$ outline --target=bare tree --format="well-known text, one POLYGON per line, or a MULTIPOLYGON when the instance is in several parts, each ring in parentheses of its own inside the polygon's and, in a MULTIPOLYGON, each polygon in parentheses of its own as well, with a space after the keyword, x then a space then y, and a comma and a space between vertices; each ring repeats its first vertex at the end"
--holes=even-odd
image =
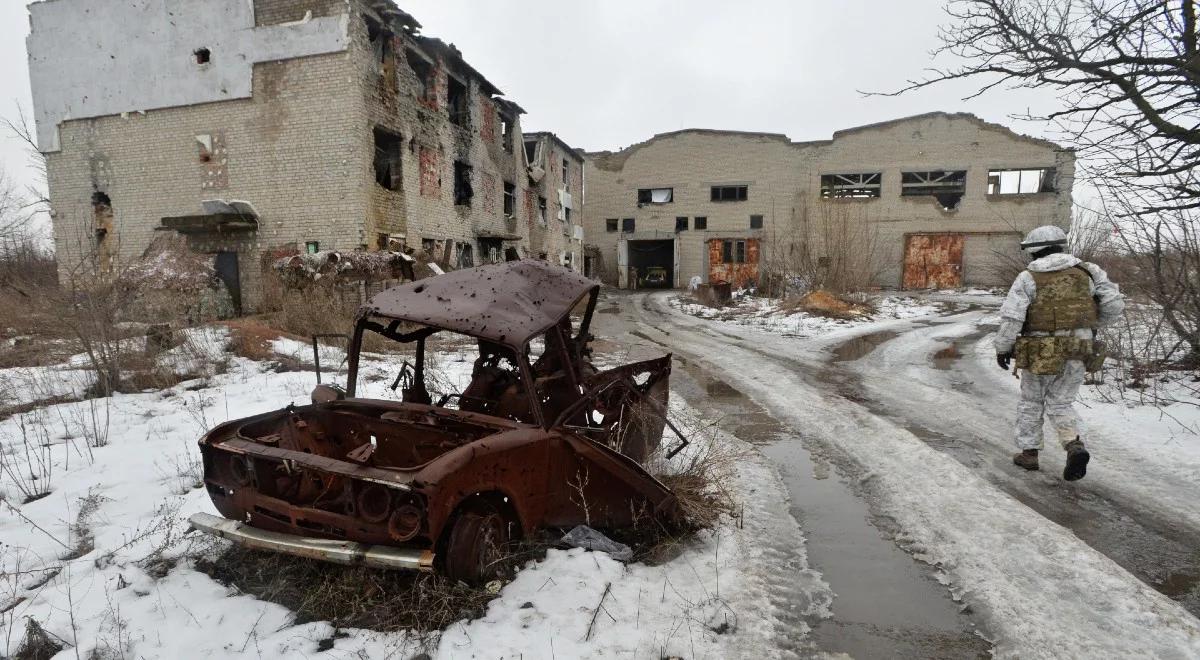
POLYGON ((970 99, 1002 86, 1056 90, 1061 108, 1044 115, 1019 117, 1050 122, 1080 154, 1080 171, 1100 189, 1109 222, 1118 232, 1120 246, 1138 263, 1140 289, 1163 309, 1164 316, 1195 363, 1200 364, 1200 242, 1197 238, 1200 191, 1200 66, 1195 0, 951 0, 946 10, 952 20, 938 32, 942 43, 933 56, 956 59, 954 67, 929 69, 926 75, 887 95, 896 95, 949 81, 968 79, 980 81, 970 99))
POLYGON ((1002 86, 1052 89, 1059 93, 1062 108, 1043 116, 1023 118, 1053 121, 1079 151, 1091 173, 1110 185, 1121 185, 1126 199, 1137 199, 1133 211, 1144 214, 1166 209, 1200 209, 1200 191, 1196 171, 1200 155, 1200 54, 1197 49, 1196 10, 1193 0, 952 0, 946 9, 952 21, 938 32, 942 43, 933 56, 955 58, 960 63, 951 68, 930 68, 929 75, 887 95, 895 95, 952 80, 980 79, 980 87, 968 99, 1002 86))

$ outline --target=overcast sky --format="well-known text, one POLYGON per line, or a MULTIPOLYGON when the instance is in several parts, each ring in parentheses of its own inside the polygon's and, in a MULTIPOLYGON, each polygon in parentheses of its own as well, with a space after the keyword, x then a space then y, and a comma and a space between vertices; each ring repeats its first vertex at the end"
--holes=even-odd
MULTIPOLYGON (((399 4, 424 24, 423 33, 456 44, 475 68, 529 112, 522 123, 525 130, 552 130, 573 146, 590 150, 617 149, 646 139, 656 133, 694 127, 785 133, 794 140, 826 139, 837 129, 935 110, 966 111, 1034 136, 1053 137, 1044 126, 1014 122, 1010 115, 1053 107, 1055 99, 1044 92, 999 90, 968 102, 962 100, 974 87, 945 85, 896 98, 862 97, 860 90, 891 90, 931 65, 930 51, 937 46, 937 27, 946 21, 941 0, 840 0, 836 2, 804 0, 602 0, 531 0, 496 2, 473 0, 399 0, 399 4)), ((31 106, 25 43, 29 22, 24 0, 0 0, 0 115, 15 118, 17 105, 31 106)), ((6 136, 0 143, 0 163, 9 175, 24 183, 36 182, 22 144, 6 136)))

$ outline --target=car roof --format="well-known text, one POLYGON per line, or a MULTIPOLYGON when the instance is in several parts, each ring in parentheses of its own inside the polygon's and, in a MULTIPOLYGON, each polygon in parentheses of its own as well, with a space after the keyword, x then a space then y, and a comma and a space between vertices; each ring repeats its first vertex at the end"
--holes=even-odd
POLYGON ((539 260, 526 259, 454 271, 390 288, 374 296, 359 309, 359 318, 373 316, 415 323, 461 333, 520 349, 531 339, 559 322, 585 296, 598 292, 599 284, 571 270, 539 260))

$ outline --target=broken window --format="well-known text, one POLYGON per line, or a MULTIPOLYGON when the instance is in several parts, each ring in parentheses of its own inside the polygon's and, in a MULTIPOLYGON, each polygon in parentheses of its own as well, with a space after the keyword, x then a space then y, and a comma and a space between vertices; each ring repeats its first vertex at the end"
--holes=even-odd
POLYGON ((526 159, 526 163, 530 165, 534 165, 536 154, 537 142, 532 140, 526 140, 524 143, 524 147, 526 159))
POLYGON ((389 235, 385 233, 377 233, 377 237, 376 242, 377 249, 382 251, 388 249, 390 241, 389 235))
POLYGON ((743 240, 724 240, 722 248, 722 263, 745 263, 746 259, 746 242, 743 240))
POLYGON ((469 268, 474 266, 473 247, 470 243, 463 242, 458 244, 458 255, 457 268, 469 268))
POLYGON ((673 188, 653 188, 649 189, 638 189, 637 202, 639 205, 646 204, 658 204, 669 203, 673 201, 673 188))
POLYGON ((306 253, 310 254, 314 254, 320 251, 319 245, 319 241, 310 241, 305 243, 305 249, 306 253))
POLYGON ((989 170, 987 195, 1030 194, 1055 192, 1056 168, 1048 168, 1001 170, 989 170))
POLYGON ((750 215, 750 229, 763 229, 763 215, 750 215))
POLYGON ((616 218, 610 218, 606 220, 606 232, 614 232, 618 231, 619 225, 619 220, 616 218))
POLYGON ((193 53, 196 64, 203 65, 210 63, 211 59, 211 49, 203 47, 194 51, 193 53))
POLYGON ((452 76, 448 76, 448 93, 447 108, 450 121, 459 126, 468 126, 470 122, 470 114, 468 90, 467 85, 452 76))
POLYGON ((422 238, 422 250, 426 255, 433 256, 436 251, 436 240, 431 238, 422 238))
POLYGON ((416 94, 418 99, 432 102, 436 102, 436 86, 434 82, 434 70, 433 65, 416 51, 409 49, 405 53, 407 63, 415 75, 418 83, 416 94))
POLYGON ((483 263, 487 264, 500 263, 502 260, 502 251, 503 247, 502 240, 498 238, 480 238, 479 242, 483 263))
POLYGON ((902 172, 901 196, 934 196, 945 211, 957 208, 965 191, 966 171, 937 171, 902 172))
POLYGON ((688 217, 676 217, 675 222, 675 232, 688 231, 688 217))
POLYGON ((92 200, 94 227, 95 234, 98 241, 103 239, 112 231, 113 217, 113 212, 111 200, 106 193, 97 191, 92 196, 92 200))
POLYGON ((635 218, 624 218, 622 221, 622 225, 621 229, 623 233, 633 233, 635 230, 635 218))
POLYGON ((516 188, 513 183, 503 182, 503 209, 505 217, 514 217, 515 213, 515 196, 516 188))
POLYGON ((562 161, 562 177, 564 190, 570 191, 570 174, 569 164, 568 160, 564 158, 562 161))
POLYGON ((367 28, 368 39, 374 55, 373 62, 374 71, 383 78, 385 82, 390 84, 391 91, 395 92, 395 72, 394 35, 380 24, 369 17, 364 17, 367 28))
POLYGON ((746 201, 748 198, 748 186, 742 185, 735 186, 711 186, 711 201, 715 202, 738 201, 746 201))
POLYGON ((464 205, 469 206, 473 197, 473 190, 471 182, 472 174, 472 167, 468 164, 461 161, 455 161, 454 166, 454 197, 456 205, 464 205))
POLYGON ((502 144, 503 149, 507 152, 512 153, 514 148, 513 139, 514 141, 514 127, 515 119, 502 113, 500 115, 501 126, 502 144))
POLYGON ((538 214, 539 224, 546 227, 547 221, 547 198, 539 196, 538 199, 538 214))
POLYGON ((403 138, 399 135, 377 126, 374 130, 374 168, 376 183, 387 190, 398 191, 402 186, 402 166, 403 138))
POLYGON ((707 216, 696 216, 693 221, 693 228, 696 230, 707 230, 707 216))
POLYGON ((821 198, 881 198, 881 173, 829 174, 821 176, 821 198))

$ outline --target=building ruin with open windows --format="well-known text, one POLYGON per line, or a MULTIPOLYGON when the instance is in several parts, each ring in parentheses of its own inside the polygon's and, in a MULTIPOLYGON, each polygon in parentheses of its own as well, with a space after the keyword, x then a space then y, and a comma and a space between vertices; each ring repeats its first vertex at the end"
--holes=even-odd
POLYGON ((725 281, 739 287, 755 284, 768 275, 816 274, 841 267, 867 271, 873 284, 908 289, 1007 284, 1019 259, 1019 240, 1031 228, 1051 224, 1069 228, 1075 153, 1048 141, 1024 136, 971 115, 936 112, 838 131, 827 141, 795 142, 780 134, 691 129, 662 134, 620 151, 587 154, 588 195, 587 244, 598 261, 596 269, 612 285, 635 287, 662 281, 651 274, 666 272, 665 286, 685 287, 696 278, 705 283, 725 281))
POLYGON ((560 263, 578 263, 582 252, 583 164, 580 155, 551 133, 522 134, 522 108, 476 70, 453 45, 421 33, 418 21, 388 0, 44 0, 30 5, 29 62, 39 149, 45 154, 57 257, 61 279, 137 257, 160 231, 183 234, 192 250, 212 255, 218 273, 241 308, 254 309, 261 303, 263 266, 281 256, 317 250, 422 250, 433 260, 454 268, 496 260, 540 257, 560 263))

